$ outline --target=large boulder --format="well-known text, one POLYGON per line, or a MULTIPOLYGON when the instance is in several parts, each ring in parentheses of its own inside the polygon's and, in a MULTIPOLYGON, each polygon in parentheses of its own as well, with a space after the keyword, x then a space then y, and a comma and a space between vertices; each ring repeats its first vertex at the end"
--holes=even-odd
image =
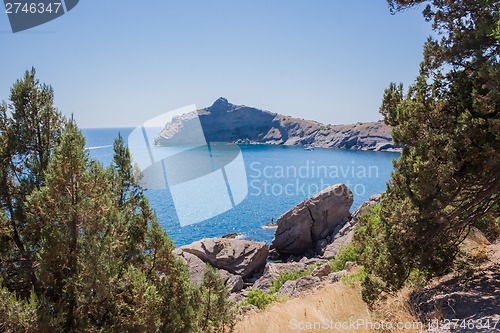
POLYGON ((313 197, 300 203, 289 211, 278 218, 277 223, 278 226, 271 247, 272 248, 283 254, 293 254, 300 255, 309 250, 314 250, 316 243, 320 240, 324 239, 329 235, 337 228, 345 224, 349 219, 351 214, 349 210, 353 202, 353 196, 350 190, 343 184, 338 184, 329 187, 320 192, 313 197))
POLYGON ((202 261, 211 265, 216 268, 225 270, 232 274, 239 275, 244 279, 249 277, 255 273, 264 269, 269 251, 267 244, 263 242, 257 242, 246 240, 219 238, 208 238, 180 247, 178 250, 195 256, 202 261))
MULTIPOLYGON (((178 256, 186 263, 190 277, 192 283, 198 285, 198 286, 202 284, 204 273, 206 269, 207 264, 195 255, 188 252, 186 252, 179 248, 177 248, 172 252, 178 256)), ((216 271, 220 277, 224 282, 225 285, 231 293, 239 291, 243 288, 244 284, 242 277, 238 275, 232 274, 225 270, 221 269, 216 269, 216 271)))
POLYGON ((332 241, 322 250, 322 258, 326 259, 330 259, 336 256, 341 249, 351 242, 354 234, 354 228, 357 223, 359 216, 366 212, 372 206, 380 201, 381 194, 377 194, 370 197, 368 201, 362 203, 354 212, 351 219, 341 227, 338 231, 333 233, 330 237, 332 241))
POLYGON ((172 252, 177 255, 186 263, 191 280, 191 282, 197 285, 201 285, 203 278, 204 272, 206 268, 206 263, 200 259, 196 256, 190 253, 182 251, 181 249, 177 248, 172 252))

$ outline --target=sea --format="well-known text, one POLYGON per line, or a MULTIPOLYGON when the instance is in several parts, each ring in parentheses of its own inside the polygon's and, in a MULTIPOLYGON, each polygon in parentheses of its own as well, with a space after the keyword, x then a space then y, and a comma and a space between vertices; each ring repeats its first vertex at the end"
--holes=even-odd
MULTIPOLYGON (((273 238, 275 229, 265 227, 268 223, 276 222, 277 218, 302 201, 310 198, 323 189, 334 184, 345 183, 353 191, 354 202, 350 210, 353 211, 371 196, 383 192, 393 170, 393 161, 399 157, 399 153, 351 150, 293 147, 273 145, 239 145, 244 166, 244 174, 238 181, 247 183, 242 188, 246 189, 244 198, 222 213, 202 221, 186 225, 181 225, 171 191, 167 189, 153 189, 144 191, 160 222, 177 247, 208 237, 218 237, 231 233, 237 233, 239 238, 270 243, 273 238)), ((87 128, 82 130, 86 140, 86 148, 90 157, 107 166, 111 163, 113 156, 113 144, 119 133, 126 141, 133 128, 87 128)), ((220 205, 215 196, 212 204, 209 197, 203 204, 220 205)), ((154 149, 163 149, 161 146, 154 149)))

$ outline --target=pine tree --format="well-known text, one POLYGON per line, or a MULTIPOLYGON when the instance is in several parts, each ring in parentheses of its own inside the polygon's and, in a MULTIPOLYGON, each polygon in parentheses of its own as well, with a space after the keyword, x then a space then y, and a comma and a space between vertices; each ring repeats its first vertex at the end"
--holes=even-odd
MULTIPOLYGON (((11 95, 13 99, 10 105, 3 103, 0 107, 0 151, 2 163, 0 193, 0 293, 5 302, 0 305, 0 332, 201 332, 202 295, 213 289, 212 285, 197 287, 191 285, 186 265, 172 253, 174 246, 157 220, 138 182, 129 152, 120 135, 114 144, 114 162, 108 169, 90 159, 85 149, 85 139, 73 120, 66 122, 52 106, 52 89, 44 85, 40 85, 33 70, 14 85, 11 95), (21 136, 25 141, 26 147, 18 140, 21 136)), ((219 281, 214 291, 220 307, 211 319, 209 327, 225 327, 230 310, 227 304, 227 291, 221 290, 219 281)))
POLYGON ((3 102, 0 106, 0 206, 5 214, 6 218, 0 227, 2 245, 0 249, 0 260, 5 271, 4 276, 4 283, 20 291, 24 296, 28 296, 32 287, 37 288, 38 284, 34 272, 34 256, 40 236, 30 230, 30 223, 26 217, 26 198, 35 189, 39 189, 44 183, 44 176, 52 151, 57 144, 62 122, 62 117, 55 109, 53 105, 53 91, 51 87, 40 83, 35 76, 35 69, 25 72, 23 79, 17 81, 10 90, 10 104, 3 102))
POLYGON ((446 273, 460 245, 472 226, 476 226, 486 219, 492 223, 497 218, 500 195, 500 60, 499 41, 494 34, 498 26, 499 1, 474 0, 389 0, 392 10, 399 11, 423 3, 427 4, 424 11, 425 18, 433 23, 434 30, 441 34, 441 40, 430 39, 424 44, 424 58, 416 82, 405 93, 401 85, 392 84, 385 92, 381 110, 386 123, 392 126, 394 143, 404 146, 401 156, 397 162, 386 193, 383 198, 376 235, 379 251, 367 259, 367 266, 371 272, 383 277, 391 288, 400 288, 412 271, 416 268, 428 276, 446 273))

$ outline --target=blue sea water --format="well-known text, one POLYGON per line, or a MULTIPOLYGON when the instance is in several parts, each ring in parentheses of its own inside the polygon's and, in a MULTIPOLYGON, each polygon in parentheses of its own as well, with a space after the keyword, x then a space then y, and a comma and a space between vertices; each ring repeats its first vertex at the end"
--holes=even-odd
MULTIPOLYGON (((206 237, 218 237, 228 233, 238 233, 251 240, 270 242, 274 235, 274 229, 265 229, 261 227, 274 220, 300 202, 311 197, 322 189, 332 184, 345 183, 354 194, 354 203, 350 210, 352 211, 372 195, 384 191, 393 168, 391 160, 399 158, 399 153, 328 149, 307 150, 302 147, 294 147, 263 145, 242 145, 241 148, 247 176, 248 195, 243 202, 231 210, 197 224, 181 227, 179 222, 169 190, 147 190, 146 194, 160 222, 178 247, 206 237)), ((111 163, 113 155, 113 143, 119 132, 126 141, 133 128, 107 128, 105 129, 83 129, 82 131, 86 138, 86 146, 91 157, 107 166, 111 163)))

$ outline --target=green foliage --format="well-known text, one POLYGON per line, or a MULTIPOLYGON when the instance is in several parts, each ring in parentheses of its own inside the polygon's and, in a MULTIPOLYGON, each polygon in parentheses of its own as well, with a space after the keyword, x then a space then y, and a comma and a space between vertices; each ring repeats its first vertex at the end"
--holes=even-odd
POLYGON ((497 204, 490 212, 489 214, 486 214, 478 219, 475 225, 486 237, 490 242, 494 242, 496 239, 500 238, 500 204, 497 204))
POLYGON ((364 302, 370 306, 374 305, 375 301, 378 300, 385 288, 385 284, 382 279, 374 275, 369 273, 364 266, 361 266, 356 273, 348 274, 342 276, 342 282, 346 285, 353 286, 357 286, 362 285, 362 290, 361 295, 364 302))
POLYGON ((349 243, 344 248, 340 250, 338 254, 332 259, 329 262, 331 269, 332 272, 337 272, 343 270, 345 267, 346 262, 350 261, 354 262, 358 260, 358 254, 355 249, 353 245, 349 243))
POLYGON ((62 128, 62 117, 55 109, 53 105, 53 93, 52 88, 39 82, 35 76, 35 69, 26 72, 23 78, 14 84, 10 92, 10 103, 1 102, 0 107, 0 205, 3 216, 0 220, 0 260, 4 277, 4 284, 15 289, 24 297, 29 297, 32 289, 36 284, 36 276, 34 270, 34 257, 40 234, 31 229, 31 224, 27 217, 26 199, 32 191, 41 187, 44 183, 45 174, 52 151, 57 144, 62 128))
POLYGON ((252 305, 256 306, 260 309, 264 309, 265 307, 271 303, 279 300, 278 296, 272 293, 263 291, 258 289, 251 289, 248 294, 244 302, 241 303, 241 306, 252 305))
POLYGON ((410 271, 410 272, 408 277, 406 281, 406 285, 413 287, 423 287, 427 284, 429 274, 420 270, 416 268, 415 268, 410 271))
POLYGON ((10 104, 3 103, 0 107, 0 273, 0 331, 5 332, 211 332, 230 332, 232 325, 228 296, 222 282, 209 273, 200 287, 191 285, 186 265, 172 253, 173 245, 157 220, 141 188, 131 164, 131 156, 120 135, 116 141, 113 164, 107 169, 89 158, 84 148, 85 139, 73 121, 65 121, 52 105, 53 93, 51 88, 38 82, 33 69, 15 83, 11 91, 10 104), (202 315, 217 307, 217 311, 211 312, 208 318, 202 315))
POLYGON ((364 281, 368 276, 368 274, 364 266, 361 266, 355 273, 343 275, 341 281, 345 284, 350 285, 360 283, 364 281))
POLYGON ((281 272, 277 278, 272 279, 270 288, 269 293, 258 289, 251 289, 244 302, 240 303, 240 306, 250 305, 254 305, 261 309, 265 308, 269 304, 273 302, 278 301, 281 299, 277 294, 282 286, 288 281, 293 281, 305 276, 309 276, 316 267, 318 267, 318 264, 310 264, 306 269, 302 271, 298 270, 281 272))
POLYGON ((371 308, 380 297, 383 292, 386 288, 386 284, 383 280, 372 274, 366 274, 362 281, 362 298, 365 303, 367 303, 371 308))
POLYGON ((381 271, 387 272, 399 267, 394 264, 394 260, 390 253, 384 227, 381 222, 380 215, 382 204, 378 203, 367 208, 358 218, 358 222, 354 230, 354 234, 352 244, 354 251, 358 256, 358 260, 370 274, 381 271))
POLYGON ((234 306, 235 305, 228 301, 229 293, 224 284, 224 282, 214 269, 209 265, 207 265, 203 279, 201 291, 201 298, 202 304, 200 314, 200 327, 202 332, 208 332, 219 333, 232 332, 235 324, 234 315, 233 317, 234 306))
POLYGON ((331 129, 331 125, 321 125, 320 127, 320 131, 329 131, 331 129))
POLYGON ((376 219, 362 223, 357 235, 361 261, 369 273, 381 277, 387 284, 387 289, 400 289, 417 269, 425 278, 445 273, 449 270, 461 243, 471 227, 483 223, 485 215, 492 217, 489 221, 495 221, 498 215, 490 215, 499 202, 500 180, 497 173, 500 168, 500 71, 498 40, 490 33, 498 28, 498 1, 442 0, 388 0, 392 10, 397 11, 423 3, 428 4, 423 13, 426 19, 433 22, 433 28, 442 35, 440 40, 429 39, 424 46, 424 58, 416 82, 405 92, 402 85, 391 84, 384 94, 381 111, 387 124, 391 125, 394 142, 405 147, 399 159, 394 163, 395 169, 381 202, 381 207, 376 219))
POLYGON ((300 270, 280 272, 278 278, 272 280, 271 284, 270 293, 273 294, 278 292, 280 288, 284 285, 286 281, 295 280, 305 276, 309 276, 312 272, 317 266, 317 264, 310 264, 304 271, 300 271, 300 270))
POLYGON ((29 298, 25 299, 20 299, 15 293, 11 292, 5 287, 0 287, 0 297, 2 301, 0 304, 0 331, 6 333, 29 332, 35 332, 38 308, 38 301, 35 293, 32 291, 29 298))

